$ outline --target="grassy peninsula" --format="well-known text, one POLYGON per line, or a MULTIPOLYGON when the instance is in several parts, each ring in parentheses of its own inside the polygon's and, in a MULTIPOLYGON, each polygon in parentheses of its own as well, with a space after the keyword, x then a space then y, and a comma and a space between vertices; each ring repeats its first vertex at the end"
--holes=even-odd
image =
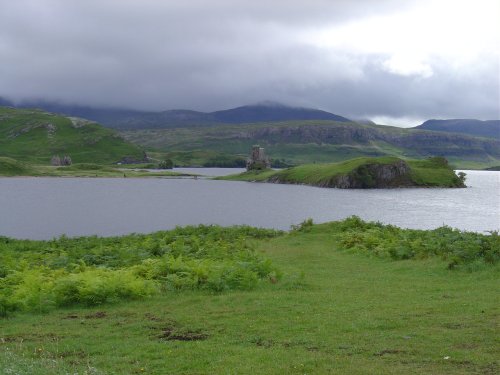
POLYGON ((457 176, 444 158, 436 157, 423 160, 405 160, 394 157, 379 157, 377 158, 358 158, 338 163, 318 164, 308 164, 277 171, 271 170, 262 170, 248 171, 241 174, 222 177, 219 179, 231 180, 266 182, 309 185, 323 187, 352 188, 379 188, 402 187, 465 187, 463 180, 457 176))
POLYGON ((343 221, 316 225, 309 220, 287 233, 249 228, 191 227, 150 234, 108 238, 86 237, 72 239, 63 237, 49 241, 26 241, 0 238, 0 304, 3 316, 0 320, 0 373, 29 374, 196 374, 233 373, 250 374, 319 374, 328 373, 371 374, 491 374, 499 371, 497 327, 499 309, 497 291, 500 242, 497 234, 487 235, 462 232, 445 227, 430 231, 409 230, 363 221, 354 217, 343 221))

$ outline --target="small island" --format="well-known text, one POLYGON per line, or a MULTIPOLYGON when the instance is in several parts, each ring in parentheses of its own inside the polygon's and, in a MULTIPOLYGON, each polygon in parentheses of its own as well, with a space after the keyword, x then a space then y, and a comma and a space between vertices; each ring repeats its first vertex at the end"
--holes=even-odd
POLYGON ((287 184, 301 184, 321 187, 349 189, 424 187, 459 188, 465 187, 465 173, 455 174, 444 157, 434 157, 423 160, 405 160, 395 157, 381 157, 371 158, 363 157, 336 163, 302 165, 281 170, 263 169, 252 169, 240 174, 221 177, 219 179, 225 180, 263 182, 287 184))

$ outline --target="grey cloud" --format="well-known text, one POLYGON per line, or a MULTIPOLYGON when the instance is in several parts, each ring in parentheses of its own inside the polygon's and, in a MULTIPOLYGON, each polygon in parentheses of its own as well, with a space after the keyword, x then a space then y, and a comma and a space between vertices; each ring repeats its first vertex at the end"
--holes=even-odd
MULTIPOLYGON (((464 78, 436 62, 433 77, 398 76, 384 71, 381 66, 387 56, 344 50, 327 53, 321 48, 306 44, 300 38, 304 31, 341 24, 369 15, 401 10, 401 2, 360 0, 275 1, 271 2, 226 0, 206 1, 146 1, 0 0, 0 95, 17 100, 40 98, 100 106, 113 106, 157 110, 176 108, 214 110, 268 99, 293 104, 317 107, 343 115, 355 117, 383 115, 387 116, 499 118, 499 104, 498 61, 493 57, 464 78)), ((416 5, 416 1, 407 1, 405 7, 416 5)))

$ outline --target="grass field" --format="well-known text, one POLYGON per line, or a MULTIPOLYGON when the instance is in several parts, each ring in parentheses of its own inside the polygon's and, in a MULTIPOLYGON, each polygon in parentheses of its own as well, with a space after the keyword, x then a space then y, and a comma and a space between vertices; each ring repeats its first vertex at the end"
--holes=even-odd
POLYGON ((45 313, 14 313, 0 320, 0 373, 17 374, 336 374, 497 374, 499 370, 498 319, 499 315, 498 278, 498 237, 462 234, 445 228, 440 231, 402 231, 396 228, 363 223, 355 218, 341 223, 314 225, 306 223, 291 233, 268 239, 254 239, 255 252, 280 269, 281 280, 263 279, 251 290, 234 290, 221 293, 199 290, 174 291, 135 301, 108 303, 88 308, 77 305, 55 309, 45 313), (405 260, 405 254, 387 257, 378 251, 391 244, 398 244, 406 248, 431 249, 440 256, 418 251, 405 260), (475 256, 461 257, 463 265, 450 270, 450 260, 463 253, 475 256), (489 260, 483 257, 486 252, 497 257, 489 260))

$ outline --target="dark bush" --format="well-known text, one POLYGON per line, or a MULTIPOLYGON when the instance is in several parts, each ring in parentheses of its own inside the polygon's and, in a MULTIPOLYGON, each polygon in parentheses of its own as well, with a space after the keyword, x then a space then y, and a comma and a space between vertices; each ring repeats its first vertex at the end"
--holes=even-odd
POLYGON ((173 161, 171 159, 167 159, 162 161, 158 164, 158 169, 173 169, 174 165, 173 161))

